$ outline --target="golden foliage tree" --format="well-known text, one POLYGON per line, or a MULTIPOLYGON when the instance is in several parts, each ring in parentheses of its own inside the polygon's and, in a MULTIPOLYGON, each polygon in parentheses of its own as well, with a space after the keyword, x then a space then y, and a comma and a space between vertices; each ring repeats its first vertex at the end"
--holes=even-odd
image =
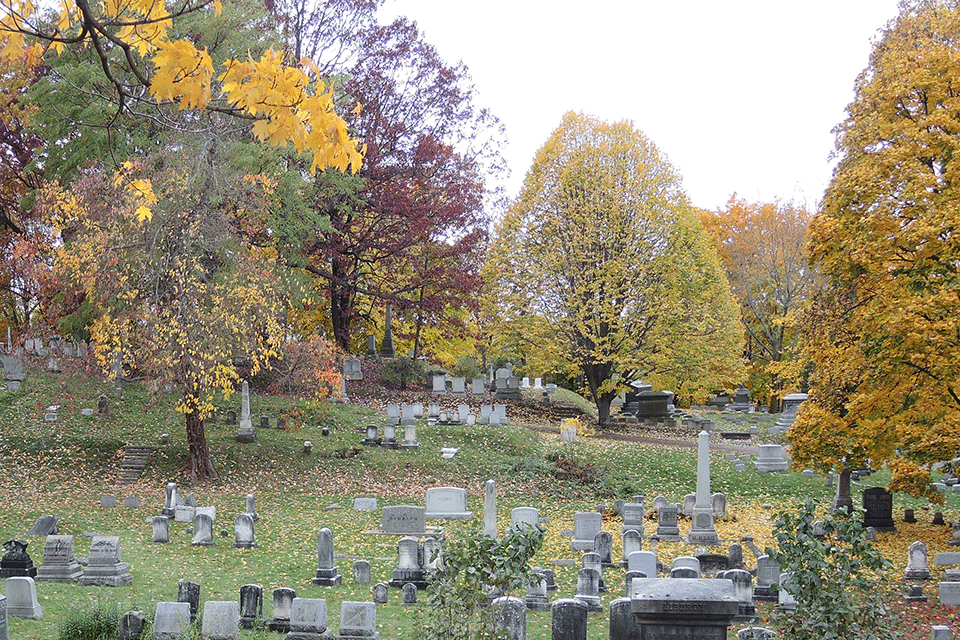
POLYGON ((799 205, 779 203, 749 203, 733 195, 724 210, 715 212, 701 211, 701 220, 713 237, 733 293, 740 305, 741 318, 746 334, 746 357, 751 364, 751 388, 755 395, 769 395, 772 408, 777 409, 783 394, 798 390, 803 361, 796 355, 800 313, 808 301, 811 289, 817 282, 816 269, 809 264, 806 253, 807 230, 810 214, 799 205))
POLYGON ((597 405, 601 424, 608 419, 610 402, 619 392, 615 375, 627 369, 640 369, 647 377, 664 376, 679 384, 690 381, 716 385, 716 377, 735 371, 741 350, 736 308, 718 260, 680 186, 679 176, 653 143, 628 122, 605 123, 581 114, 569 113, 535 157, 520 194, 498 226, 485 269, 499 326, 524 331, 527 339, 540 341, 540 349, 563 354, 578 366, 597 405), (703 348, 723 345, 717 352, 703 348))
POLYGON ((212 204, 203 188, 188 181, 168 156, 163 162, 131 164, 126 168, 134 181, 141 174, 151 174, 157 199, 152 217, 143 220, 136 212, 142 201, 121 187, 121 179, 92 167, 65 189, 52 185, 42 191, 39 204, 63 242, 54 255, 56 272, 92 312, 89 327, 96 354, 105 371, 115 372, 116 363, 148 380, 175 382, 183 391, 178 410, 184 414, 192 481, 217 477, 205 435, 203 420, 212 414, 215 391, 231 392, 240 380, 239 361, 253 375, 279 354, 284 333, 280 322, 284 315, 273 286, 274 255, 250 247, 233 234, 229 212, 212 204))
POLYGON ((960 449, 960 241, 960 163, 954 161, 960 132, 960 41, 960 4, 954 0, 905 2, 872 51, 869 67, 857 78, 855 99, 848 108, 848 117, 837 129, 838 164, 820 210, 812 222, 811 254, 828 280, 825 298, 835 308, 819 326, 827 328, 821 333, 844 336, 844 348, 810 350, 817 371, 808 407, 802 410, 791 434, 799 445, 794 460, 817 459, 816 432, 842 432, 849 439, 848 456, 863 446, 863 455, 876 465, 887 461, 892 469, 891 489, 929 495, 930 469, 935 462, 952 460, 960 449))

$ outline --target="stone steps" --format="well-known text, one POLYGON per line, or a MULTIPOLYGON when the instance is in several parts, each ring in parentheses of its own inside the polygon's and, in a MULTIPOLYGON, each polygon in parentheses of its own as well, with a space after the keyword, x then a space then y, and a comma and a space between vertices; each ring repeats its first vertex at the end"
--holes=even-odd
POLYGON ((158 447, 152 446, 126 445, 123 451, 123 457, 120 464, 120 469, 119 484, 132 484, 138 481, 146 467, 153 452, 158 447))

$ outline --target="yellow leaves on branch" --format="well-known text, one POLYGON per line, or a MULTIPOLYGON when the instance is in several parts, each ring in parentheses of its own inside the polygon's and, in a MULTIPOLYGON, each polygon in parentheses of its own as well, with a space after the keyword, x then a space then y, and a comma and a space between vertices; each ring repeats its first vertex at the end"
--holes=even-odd
POLYGON ((258 60, 228 60, 223 71, 217 76, 209 54, 187 40, 169 38, 176 17, 202 9, 212 9, 218 16, 223 8, 219 0, 187 0, 172 13, 160 0, 107 0, 90 10, 81 11, 79 3, 63 0, 60 15, 52 23, 43 19, 40 7, 23 0, 4 0, 0 29, 0 54, 10 62, 20 61, 24 55, 38 57, 43 48, 29 42, 34 39, 58 55, 67 47, 82 47, 95 42, 98 54, 107 62, 106 42, 127 50, 122 63, 145 86, 156 101, 176 103, 180 109, 212 109, 254 119, 252 132, 260 140, 276 146, 290 143, 300 152, 312 152, 312 170, 336 169, 359 171, 363 153, 356 140, 350 137, 346 124, 335 112, 333 91, 319 78, 319 69, 307 58, 291 66, 281 53, 270 50, 258 60), (152 70, 142 69, 136 54, 152 63, 152 70), (222 83, 219 94, 214 84, 214 77, 222 83))
POLYGON ((114 184, 119 186, 123 184, 125 189, 138 205, 135 212, 138 221, 142 222, 151 218, 152 214, 150 207, 157 202, 150 180, 142 178, 131 179, 130 174, 139 169, 134 162, 126 161, 114 177, 114 184))
POLYGON ((335 113, 332 89, 328 91, 322 79, 317 78, 314 91, 310 92, 310 77, 304 68, 315 69, 312 62, 305 58, 299 67, 286 66, 281 53, 270 50, 258 60, 249 59, 245 62, 231 60, 226 63, 227 70, 218 77, 223 83, 222 89, 229 102, 258 119, 253 126, 253 132, 260 140, 276 146, 290 142, 300 152, 308 150, 314 153, 312 170, 334 167, 342 172, 350 168, 358 172, 362 156, 355 141, 350 138, 345 122, 335 113))

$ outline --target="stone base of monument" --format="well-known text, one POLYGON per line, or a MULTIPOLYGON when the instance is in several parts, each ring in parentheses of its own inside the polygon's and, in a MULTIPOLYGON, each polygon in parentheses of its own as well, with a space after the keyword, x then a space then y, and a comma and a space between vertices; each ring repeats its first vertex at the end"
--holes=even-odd
POLYGON ((336 568, 330 569, 318 569, 315 576, 312 580, 312 584, 320 586, 336 586, 342 583, 342 575, 339 574, 336 568))
POLYGON ((389 586, 395 588, 402 588, 404 584, 411 583, 415 585, 419 591, 427 588, 427 582, 425 572, 421 569, 398 569, 393 569, 391 579, 388 583, 389 586))
POLYGON ((44 564, 40 566, 35 577, 36 582, 54 582, 73 583, 78 582, 83 573, 83 568, 76 562, 65 565, 52 565, 44 564))
POLYGON ((83 586, 107 586, 112 587, 132 585, 133 580, 132 575, 129 573, 130 563, 117 563, 116 565, 110 566, 95 566, 89 565, 80 577, 78 582, 83 586))

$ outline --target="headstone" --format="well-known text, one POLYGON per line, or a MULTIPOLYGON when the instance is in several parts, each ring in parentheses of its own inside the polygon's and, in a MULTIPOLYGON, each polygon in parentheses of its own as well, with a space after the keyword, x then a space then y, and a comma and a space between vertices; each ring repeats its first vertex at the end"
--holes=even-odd
POLYGON ((378 446, 380 443, 380 439, 378 435, 378 426, 375 424, 371 424, 366 426, 366 436, 361 442, 362 445, 367 446, 378 446))
POLYGON ((70 535, 49 535, 45 538, 43 561, 37 572, 36 581, 77 583, 83 571, 74 555, 74 537, 70 535))
POLYGON ((318 533, 317 539, 318 555, 318 567, 316 575, 312 581, 314 585, 327 586, 336 586, 340 584, 342 580, 342 576, 340 575, 334 562, 334 541, 332 531, 328 528, 324 527, 318 533))
POLYGON ((290 631, 290 619, 293 601, 296 596, 296 591, 288 587, 280 587, 273 590, 273 618, 267 622, 267 629, 270 631, 286 633, 290 631))
POLYGON ((401 606, 417 606, 417 596, 418 588, 414 583, 409 582, 402 585, 402 591, 401 606))
POLYGON ((642 640, 641 630, 638 621, 632 610, 632 601, 630 597, 614 599, 610 604, 609 635, 610 639, 625 640, 642 640))
POLYGON ((241 385, 241 416, 238 431, 236 437, 236 442, 247 443, 251 443, 256 441, 256 433, 252 421, 250 407, 249 385, 245 379, 241 385))
POLYGON ((782 399, 782 406, 783 410, 775 426, 774 432, 783 433, 795 422, 797 413, 802 403, 807 399, 808 395, 803 393, 789 394, 782 399))
POLYGON ((196 507, 188 505, 178 505, 174 510, 173 518, 175 523, 192 523, 196 515, 196 507))
POLYGON ((29 577, 13 577, 5 579, 6 611, 7 615, 23 619, 42 619, 42 610, 37 598, 36 585, 34 579, 29 577))
POLYGON ((678 519, 678 510, 676 506, 666 505, 658 509, 658 525, 656 535, 660 540, 670 542, 678 542, 682 539, 679 532, 678 519))
POLYGON ((561 443, 568 444, 575 442, 577 437, 577 427, 579 423, 577 419, 564 418, 561 423, 560 432, 561 443))
POLYGON ((732 543, 728 549, 729 569, 741 569, 745 568, 743 558, 743 550, 741 545, 737 543, 732 543))
POLYGON ((759 453, 758 457, 753 463, 756 470, 761 473, 768 472, 784 471, 788 469, 789 465, 784 457, 782 445, 776 444, 761 444, 759 447, 759 453))
POLYGON ((116 507, 117 501, 115 496, 111 495, 100 495, 100 502, 101 508, 108 509, 116 507))
POLYGON ((657 576, 658 569, 657 565, 658 561, 656 553, 651 551, 637 551, 630 554, 628 558, 628 571, 638 571, 643 573, 649 578, 653 578, 657 576))
POLYGON ((446 395, 446 379, 445 375, 433 375, 433 382, 432 393, 435 395, 446 395))
POLYGON ((526 526, 531 526, 535 527, 540 525, 539 510, 533 507, 518 507, 511 510, 511 528, 516 528, 526 526))
POLYGON ((862 504, 866 512, 863 521, 864 527, 873 527, 878 531, 897 531, 892 515, 893 504, 892 499, 892 494, 883 487, 871 487, 862 492, 862 504))
POLYGON ((903 575, 904 580, 927 580, 931 577, 928 565, 928 550, 926 545, 921 541, 915 541, 908 547, 908 563, 903 575))
POLYGON ((909 584, 907 588, 907 593, 904 597, 904 601, 909 602, 921 602, 926 603, 928 600, 927 596, 923 593, 923 584, 909 584))
POLYGON ((237 414, 235 410, 231 409, 226 411, 226 417, 225 421, 227 425, 232 425, 237 424, 237 414))
POLYGON ((453 377, 452 382, 452 394, 455 396, 466 396, 466 382, 464 377, 453 377))
POLYGON ((355 639, 378 640, 380 635, 376 630, 376 607, 374 602, 364 602, 344 601, 341 603, 340 628, 335 640, 351 640, 355 639))
POLYGON ((256 511, 255 504, 255 494, 246 494, 245 499, 245 509, 243 513, 248 514, 255 523, 259 518, 256 511))
POLYGON ((380 443, 381 448, 394 449, 400 448, 396 438, 396 426, 388 423, 384 428, 384 435, 380 443))
POLYGON ((577 584, 575 598, 582 601, 587 605, 588 611, 603 611, 599 594, 600 572, 595 569, 579 569, 577 576, 577 584))
POLYGON ((587 640, 588 605, 581 600, 574 598, 567 598, 554 601, 551 608, 552 620, 552 640, 587 640))
POLYGON ((241 548, 248 549, 257 547, 254 535, 254 519, 247 513, 240 513, 235 520, 235 537, 234 548, 241 548))
POLYGON ((465 520, 473 518, 473 513, 467 509, 467 498, 465 489, 454 487, 432 487, 427 489, 425 503, 425 518, 465 520))
POLYGON ((944 581, 939 583, 939 600, 942 605, 956 606, 960 606, 960 582, 948 582, 944 581))
POLYGON ((157 602, 153 624, 153 640, 179 640, 186 636, 191 624, 191 614, 189 602, 164 602, 157 602))
POLYGON ((270 420, 269 416, 261 416, 259 426, 262 429, 269 429, 270 425, 270 420))
POLYGON ((592 551, 594 547, 596 535, 602 530, 602 517, 600 513, 594 512, 577 512, 574 517, 574 536, 571 542, 570 546, 572 550, 581 551, 592 551))
POLYGON ((492 606, 497 617, 495 627, 498 632, 497 637, 506 640, 526 640, 527 607, 523 599, 511 596, 502 596, 493 600, 492 606))
POLYGON ((621 569, 627 569, 629 565, 629 558, 631 554, 638 551, 642 551, 642 538, 638 531, 632 529, 623 532, 622 537, 622 558, 620 564, 621 569))
MULTIPOLYGON (((144 636, 146 625, 146 620, 140 611, 133 610, 127 612, 119 619, 117 640, 141 640, 144 636)), ((0 640, 2 640, 2 635, 0 635, 0 640)))
POLYGON ((696 557, 700 564, 700 568, 701 574, 705 577, 714 575, 721 571, 726 571, 730 569, 728 556, 721 554, 698 553, 696 557))
POLYGON ((612 556, 613 540, 612 536, 609 532, 601 530, 595 535, 594 542, 594 551, 599 557, 600 562, 603 567, 613 567, 612 556))
POLYGON ((722 518, 726 517, 726 506, 727 502, 724 493, 714 493, 711 497, 711 501, 714 518, 722 518))
POLYGON ((777 636, 776 631, 774 630, 763 627, 748 627, 737 631, 737 640, 776 640, 777 636))
POLYGON ((741 622, 746 621, 753 621, 757 619, 756 607, 753 603, 753 595, 752 576, 748 571, 741 569, 731 569, 724 572, 724 579, 730 580, 733 583, 735 592, 739 603, 738 611, 734 619, 741 622))
POLYGON ((0 578, 19 577, 29 577, 34 578, 37 574, 37 569, 26 550, 29 543, 26 541, 18 539, 12 539, 3 544, 5 553, 0 561, 0 578))
POLYGON ((345 358, 343 365, 343 375, 344 379, 352 381, 358 381, 363 380, 363 376, 361 362, 359 358, 345 358))
POLYGON ((643 503, 631 503, 623 503, 621 511, 623 521, 621 529, 622 534, 632 529, 637 531, 640 537, 644 537, 644 525, 645 511, 643 503))
POLYGON ((495 539, 498 537, 497 519, 497 506, 496 483, 493 479, 488 479, 485 485, 485 493, 483 523, 483 531, 486 536, 495 539))
POLYGON ((376 338, 374 334, 368 334, 368 347, 365 353, 365 357, 369 359, 375 359, 377 356, 376 338))
POLYGON ((952 640, 952 631, 950 627, 946 625, 931 625, 931 640, 952 640))
POLYGON ((356 511, 375 511, 378 507, 378 502, 377 498, 361 497, 356 499, 355 497, 353 509, 356 511))
POLYGON ((754 600, 769 602, 778 602, 778 597, 775 587, 779 585, 781 571, 780 566, 776 561, 771 559, 766 555, 761 555, 757 560, 757 567, 756 571, 757 581, 753 596, 754 600))
POLYGON ((263 601, 263 589, 261 585, 257 584, 247 584, 240 587, 240 593, 239 624, 241 628, 248 629, 253 629, 262 617, 263 601))
POLYGON ((398 559, 397 566, 393 571, 389 586, 400 588, 407 584, 413 584, 417 588, 424 589, 427 585, 426 578, 421 557, 421 550, 418 538, 413 536, 404 536, 398 541, 397 548, 398 559))
POLYGON ((389 587, 386 583, 380 582, 375 584, 372 590, 373 594, 373 600, 375 604, 386 604, 388 601, 389 587))
POLYGON ((327 608, 325 599, 313 599, 296 597, 293 601, 291 609, 290 627, 291 631, 286 635, 286 640, 320 640, 324 637, 324 633, 327 629, 327 608))
POLYGON ((473 378, 471 385, 471 389, 472 395, 477 397, 484 396, 486 392, 485 381, 481 376, 477 378, 473 378))
POLYGON ((102 536, 98 535, 93 537, 91 544, 88 564, 79 579, 80 584, 86 586, 109 586, 114 587, 131 585, 133 580, 129 571, 130 565, 121 561, 119 536, 102 536))
POLYGON ((138 496, 128 496, 124 498, 124 507, 132 509, 139 508, 140 506, 140 500, 138 496))
POLYGON ((643 589, 632 596, 632 610, 641 629, 641 638, 680 638, 725 639, 732 620, 739 610, 739 603, 732 583, 726 580, 706 579, 692 579, 679 582, 668 579, 655 578, 643 581, 643 589))
POLYGON ((197 512, 194 518, 194 536, 191 543, 192 546, 214 546, 212 525, 213 521, 209 514, 197 512))
POLYGON ((353 565, 353 580, 355 584, 370 584, 371 580, 371 566, 369 561, 360 559, 354 562, 353 565))
POLYGON ((414 421, 404 425, 404 439, 401 448, 406 449, 419 449, 419 444, 417 438, 417 425, 414 421))
POLYGON ((197 582, 184 581, 178 582, 178 590, 177 601, 188 605, 187 611, 189 618, 189 623, 192 624, 196 621, 199 611, 200 595, 200 586, 197 582))
POLYGON ((547 584, 545 574, 541 571, 533 571, 540 579, 532 581, 528 584, 528 590, 524 599, 527 610, 542 611, 546 611, 550 610, 550 602, 547 593, 547 584))
POLYGON ((383 358, 395 358, 396 356, 392 335, 392 305, 388 304, 386 307, 384 325, 384 335, 381 343, 380 356, 383 358))
POLYGON ((37 520, 28 532, 28 535, 35 536, 41 536, 56 535, 58 531, 57 527, 59 519, 57 516, 51 515, 44 515, 37 520))
POLYGON ((239 640, 239 604, 235 601, 205 601, 201 629, 201 637, 205 640, 239 640))
POLYGON ((706 430, 699 432, 698 439, 697 477, 696 501, 693 509, 692 520, 687 540, 689 544, 708 545, 718 545, 719 541, 718 535, 714 527, 714 509, 711 498, 709 439, 709 434, 706 430))
POLYGON ((792 574, 788 572, 782 572, 780 575, 780 582, 778 592, 778 609, 782 611, 792 611, 797 609, 797 601, 789 588, 792 580, 792 574))
POLYGON ((399 505, 395 506, 384 506, 381 512, 381 531, 385 533, 420 536, 426 533, 425 520, 425 508, 411 505, 399 505))

